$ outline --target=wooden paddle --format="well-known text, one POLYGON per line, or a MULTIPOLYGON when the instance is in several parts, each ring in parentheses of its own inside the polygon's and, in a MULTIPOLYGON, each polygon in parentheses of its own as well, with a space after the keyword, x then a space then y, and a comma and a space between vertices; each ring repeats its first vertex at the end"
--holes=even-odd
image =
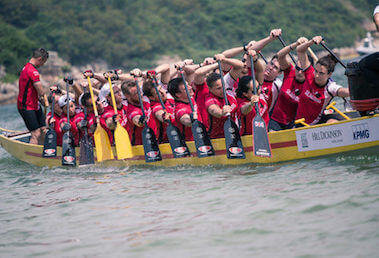
MULTIPOLYGON (((259 110, 258 103, 255 103, 255 108, 256 114, 252 122, 253 143, 254 153, 255 156, 270 157, 271 157, 271 147, 269 142, 267 130, 265 121, 264 121, 259 112, 259 110)), ((250 57, 251 69, 254 94, 256 95, 257 93, 255 77, 253 57, 250 57)))
MULTIPOLYGON (((146 119, 144 119, 144 127, 142 131, 142 140, 144 149, 145 157, 145 161, 148 162, 153 162, 162 160, 161 154, 159 148, 154 131, 149 127, 146 121, 146 119)), ((134 77, 136 85, 137 91, 138 96, 142 112, 142 116, 143 118, 147 117, 145 115, 144 106, 139 86, 137 77, 134 77)))
MULTIPOLYGON (((289 53, 288 53, 290 57, 295 65, 296 69, 304 71, 304 69, 303 69, 297 65, 297 63, 294 57, 290 51, 289 53)), ((281 43, 282 43, 283 47, 284 47, 288 46, 286 44, 280 35, 279 34, 278 38, 281 43)))
MULTIPOLYGON (((45 136, 42 157, 46 157, 47 158, 52 157, 56 157, 57 137, 56 131, 54 129, 54 123, 49 123, 49 127, 45 136)), ((52 101, 51 114, 51 118, 49 119, 53 118, 54 114, 55 98, 55 92, 53 92, 52 95, 52 101)))
MULTIPOLYGON (((79 165, 95 164, 94 159, 93 146, 92 139, 88 136, 87 127, 88 126, 83 126, 84 135, 81 136, 79 145, 80 145, 79 165)), ((83 105, 84 119, 82 120, 87 122, 87 108, 83 105)))
POLYGON ((67 131, 64 134, 62 140, 62 165, 67 166, 76 166, 76 158, 74 142, 73 136, 70 130, 70 119, 69 108, 70 104, 69 95, 69 84, 73 84, 73 79, 69 76, 64 79, 66 83, 67 99, 67 122, 68 126, 66 127, 67 131))
MULTIPOLYGON (((205 127, 198 119, 193 119, 192 126, 192 132, 196 148, 197 154, 199 158, 215 155, 215 152, 205 127)), ((194 111, 195 112, 193 104, 189 93, 187 84, 182 69, 179 69, 182 78, 186 93, 192 112, 192 118, 193 116, 194 111)))
MULTIPOLYGON (((234 121, 231 120, 230 113, 228 114, 227 115, 227 119, 224 124, 224 133, 227 156, 228 159, 244 159, 245 155, 238 128, 234 121)), ((225 84, 222 70, 221 63, 222 62, 218 61, 218 65, 221 78, 223 93, 224 97, 225 105, 230 105, 229 101, 228 101, 225 88, 225 84)))
MULTIPOLYGON (((128 133, 124 127, 120 124, 118 116, 117 116, 116 121, 116 127, 114 131, 114 138, 116 149, 117 155, 117 159, 124 159, 133 157, 132 146, 129 137, 128 133)), ((108 79, 110 90, 111 96, 113 104, 114 112, 116 115, 118 114, 117 110, 117 106, 110 77, 108 75, 108 79)))
MULTIPOLYGON (((174 158, 179 158, 183 157, 190 156, 190 152, 186 144, 185 139, 180 131, 177 127, 173 125, 170 119, 168 121, 168 125, 166 129, 166 132, 174 158)), ((162 107, 165 112, 167 111, 164 103, 163 102, 161 95, 158 90, 157 86, 158 84, 156 78, 156 77, 151 76, 151 77, 153 81, 154 88, 159 99, 160 103, 162 107)))
POLYGON ((114 159, 109 138, 107 133, 100 123, 100 119, 98 114, 97 107, 95 102, 94 97, 91 81, 89 77, 87 77, 89 88, 90 93, 93 107, 96 120, 96 126, 97 124, 94 134, 94 139, 96 150, 97 161, 100 162, 104 160, 107 160, 114 159))

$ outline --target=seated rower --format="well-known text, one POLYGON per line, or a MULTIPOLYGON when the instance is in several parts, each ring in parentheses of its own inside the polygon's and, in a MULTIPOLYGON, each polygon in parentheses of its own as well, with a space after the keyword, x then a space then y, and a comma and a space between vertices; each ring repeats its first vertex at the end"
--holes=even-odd
MULTIPOLYGON (((86 108, 87 115, 87 119, 85 123, 80 123, 79 122, 78 127, 80 131, 84 130, 84 126, 86 126, 88 135, 93 139, 93 135, 96 129, 97 125, 96 117, 95 116, 92 101, 91 96, 89 92, 87 92, 82 95, 81 100, 81 105, 86 108)), ((94 98, 100 121, 100 125, 105 129, 106 129, 106 125, 105 120, 101 117, 104 112, 104 108, 102 103, 96 95, 95 94, 94 98)), ((84 120, 84 113, 79 113, 81 114, 79 115, 83 117, 84 120)), ((82 136, 85 133, 81 133, 82 136)))
MULTIPOLYGON (((157 135, 157 130, 156 125, 154 119, 151 119, 151 111, 150 104, 147 99, 143 100, 144 102, 144 111, 146 116, 144 117, 142 113, 141 104, 140 104, 135 81, 124 81, 121 86, 122 91, 126 98, 128 103, 126 110, 127 121, 126 128, 129 134, 129 137, 132 145, 142 145, 142 131, 145 125, 145 122, 147 122, 148 126, 153 130, 155 135, 157 135)), ((135 75, 141 75, 140 73, 135 75)), ((143 91, 140 89, 141 93, 143 91)))
POLYGON ((160 95, 165 107, 166 111, 164 111, 156 91, 154 87, 154 83, 150 78, 143 83, 143 89, 144 95, 148 97, 150 101, 152 113, 152 117, 155 121, 157 128, 157 137, 158 143, 167 143, 168 139, 166 131, 168 124, 168 120, 170 120, 173 124, 175 119, 174 114, 174 106, 175 104, 173 98, 167 98, 167 94, 162 85, 157 85, 158 93, 160 95))
MULTIPOLYGON (((293 127, 299 100, 299 96, 302 90, 305 80, 309 80, 313 75, 313 70, 308 67, 303 71, 300 67, 299 60, 296 66, 292 65, 288 59, 288 54, 296 47, 308 41, 305 37, 300 37, 297 41, 281 49, 277 54, 280 67, 284 74, 282 86, 279 92, 278 98, 270 118, 269 126, 269 131, 277 131, 285 129, 289 129, 293 127)), ((297 55, 299 59, 306 55, 306 52, 297 50, 297 55)))
MULTIPOLYGON (((235 94, 231 94, 225 89, 229 105, 226 105, 223 91, 223 87, 220 73, 223 71, 219 71, 219 73, 212 73, 208 75, 206 79, 206 83, 208 86, 209 92, 206 97, 205 105, 208 115, 209 127, 208 132, 211 138, 224 138, 224 131, 223 127, 228 115, 230 114, 232 120, 236 119, 237 106, 237 102, 233 95, 235 94)), ((227 58, 222 54, 218 54, 214 57, 217 63, 218 60, 222 63, 227 63, 233 67, 230 73, 234 73, 235 70, 242 69, 243 64, 240 60, 227 58)), ((234 83, 232 83, 228 88, 230 89, 234 83)))
POLYGON ((101 95, 105 97, 106 105, 104 108, 104 112, 101 116, 102 119, 104 119, 106 126, 106 130, 109 137, 110 135, 110 143, 114 144, 112 131, 116 129, 117 118, 122 126, 126 128, 127 124, 126 106, 122 103, 123 100, 120 88, 117 86, 112 87, 115 99, 117 112, 115 115, 109 84, 103 86, 100 92, 99 96, 101 95))
MULTIPOLYGON (((330 80, 337 62, 333 57, 329 55, 321 58, 317 61, 315 67, 310 66, 310 62, 306 54, 303 58, 299 58, 302 69, 310 68, 313 73, 309 80, 306 80, 301 93, 299 96, 299 102, 295 119, 305 118, 305 123, 312 125, 316 124, 325 123, 336 122, 336 119, 330 119, 326 116, 324 114, 325 107, 331 102, 332 98, 336 96, 343 97, 349 97, 349 89, 336 84, 334 81, 330 80)), ((302 51, 305 52, 309 47, 315 43, 318 44, 322 41, 322 37, 318 36, 298 46, 298 51, 302 51)))
POLYGON ((67 95, 64 95, 60 97, 58 102, 60 107, 62 110, 62 114, 60 120, 56 122, 57 144, 58 146, 62 146, 62 139, 65 132, 70 130, 72 134, 74 141, 74 145, 77 146, 79 145, 79 136, 78 125, 77 125, 82 119, 81 117, 77 116, 75 116, 75 105, 72 98, 70 96, 68 100, 67 99, 67 95), (69 115, 70 119, 68 124, 67 122, 67 104, 69 107, 69 115))
MULTIPOLYGON (((239 79, 238 86, 236 91, 237 101, 238 106, 237 111, 238 119, 240 123, 240 135, 252 135, 252 122, 256 114, 255 107, 255 103, 259 102, 258 103, 259 112, 267 126, 269 120, 268 109, 268 105, 265 98, 261 92, 261 86, 263 82, 256 79, 256 85, 259 85, 256 90, 257 90, 257 94, 255 96, 254 91, 252 77, 250 76, 244 76, 239 79)), ((263 76, 263 66, 261 62, 255 62, 256 66, 254 67, 257 75, 256 78, 263 76)), ((253 58, 257 58, 254 55, 253 58)))
POLYGON ((192 126, 192 122, 195 118, 202 123, 201 115, 197 112, 199 112, 198 107, 196 103, 193 98, 194 94, 192 87, 188 84, 188 89, 191 100, 188 99, 185 89, 184 83, 182 78, 178 77, 171 80, 168 85, 168 90, 170 94, 174 97, 175 101, 175 119, 176 125, 179 129, 184 137, 186 141, 194 141, 193 136, 191 128, 192 126), (192 102, 195 112, 192 113, 192 110, 189 101, 193 101, 192 102))

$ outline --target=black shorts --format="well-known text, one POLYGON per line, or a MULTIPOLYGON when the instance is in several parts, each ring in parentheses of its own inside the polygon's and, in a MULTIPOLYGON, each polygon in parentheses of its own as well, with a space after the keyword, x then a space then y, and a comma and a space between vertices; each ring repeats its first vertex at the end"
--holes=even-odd
POLYGON ((19 112, 24 121, 26 126, 29 131, 33 131, 40 128, 45 126, 45 117, 42 111, 42 109, 36 110, 32 110, 18 109, 19 112))

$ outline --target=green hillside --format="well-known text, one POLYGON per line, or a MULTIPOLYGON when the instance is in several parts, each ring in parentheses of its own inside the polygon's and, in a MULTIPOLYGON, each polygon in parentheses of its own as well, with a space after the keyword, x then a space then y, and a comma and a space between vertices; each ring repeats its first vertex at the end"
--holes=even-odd
MULTIPOLYGON (((65 0, 0 0, 0 63, 5 65, 7 72, 16 74, 30 55, 31 49, 38 46, 53 50, 73 64, 84 64, 101 59, 107 61, 110 65, 130 68, 134 66, 145 67, 162 54, 177 54, 183 57, 192 57, 196 60, 214 52, 267 36, 271 28, 283 28, 283 38, 287 41, 292 41, 303 35, 309 37, 320 34, 324 36, 331 47, 351 46, 355 40, 365 35, 361 26, 364 19, 371 19, 372 12, 376 4, 376 0, 331 0, 327 1, 313 0, 274 0, 270 1, 260 0, 221 0, 217 1, 205 0, 142 0, 136 1, 109 0, 83 1, 65 0)), ((279 49, 279 43, 274 43, 267 51, 279 49)))

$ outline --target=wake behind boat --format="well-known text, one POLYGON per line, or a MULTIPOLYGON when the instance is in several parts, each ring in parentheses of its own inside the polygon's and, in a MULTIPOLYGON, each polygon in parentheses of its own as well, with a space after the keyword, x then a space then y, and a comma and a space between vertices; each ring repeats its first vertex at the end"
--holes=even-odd
MULTIPOLYGON (((142 145, 131 147, 135 157, 121 160, 116 159, 94 164, 105 166, 122 166, 145 165, 168 167, 180 165, 202 166, 211 165, 234 165, 249 164, 274 163, 315 157, 335 154, 357 150, 361 150, 373 147, 379 151, 379 115, 361 117, 330 124, 324 124, 268 133, 272 151, 272 158, 254 156, 251 135, 241 137, 245 152, 246 159, 228 159, 226 155, 225 143, 225 139, 211 139, 215 150, 215 155, 204 158, 197 158, 194 141, 188 142, 188 147, 192 156, 181 158, 174 158, 168 143, 159 145, 163 160, 152 163, 145 163, 144 151, 142 145)), ((14 157, 29 164, 40 166, 56 167, 61 165, 62 147, 57 147, 57 157, 46 159, 41 156, 43 146, 26 143, 29 139, 30 133, 9 130, 0 128, 0 143, 2 147, 14 157)), ((79 147, 75 152, 79 155, 79 147)), ((112 147, 114 154, 116 150, 112 147)))

